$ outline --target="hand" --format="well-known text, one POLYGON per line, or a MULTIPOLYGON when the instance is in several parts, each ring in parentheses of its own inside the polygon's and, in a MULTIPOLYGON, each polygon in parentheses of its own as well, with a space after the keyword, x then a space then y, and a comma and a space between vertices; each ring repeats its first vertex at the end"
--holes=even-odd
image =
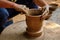
POLYGON ((24 5, 15 5, 14 9, 21 12, 26 13, 28 12, 29 8, 28 8, 24 5))
POLYGON ((49 16, 49 5, 45 5, 47 6, 42 7, 43 12, 42 17, 44 20, 47 16, 48 14, 49 16))

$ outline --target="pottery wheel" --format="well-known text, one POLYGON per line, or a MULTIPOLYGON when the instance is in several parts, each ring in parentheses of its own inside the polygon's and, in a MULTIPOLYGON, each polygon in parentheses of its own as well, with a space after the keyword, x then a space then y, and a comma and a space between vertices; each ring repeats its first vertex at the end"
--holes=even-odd
POLYGON ((22 21, 18 22, 9 26, 6 28, 4 30, 0 36, 0 40, 60 40, 60 25, 57 24, 53 22, 49 21, 44 21, 43 24, 43 33, 44 33, 41 37, 33 38, 35 39, 30 39, 26 38, 23 34, 26 30, 26 26, 27 28, 25 21, 22 21))

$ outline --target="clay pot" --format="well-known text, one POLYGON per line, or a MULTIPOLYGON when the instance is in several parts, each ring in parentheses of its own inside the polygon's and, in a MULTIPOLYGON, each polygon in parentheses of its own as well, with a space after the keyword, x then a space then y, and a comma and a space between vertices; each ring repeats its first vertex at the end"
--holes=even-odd
POLYGON ((49 9, 51 11, 55 11, 58 6, 58 4, 54 3, 48 5, 50 6, 49 9))
POLYGON ((43 35, 42 32, 38 33, 33 34, 35 33, 31 33, 27 32, 26 34, 28 35, 28 38, 35 38, 43 35))
POLYGON ((43 19, 41 19, 41 14, 43 13, 39 10, 36 10, 32 9, 28 12, 30 13, 26 15, 26 23, 28 27, 27 26, 27 31, 32 32, 36 32, 40 30, 42 25, 43 19))
MULTIPOLYGON (((30 9, 28 13, 27 15, 26 13, 26 21, 27 27, 26 31, 29 36, 32 37, 36 37, 41 35, 42 33, 41 31, 42 27, 44 18, 45 19, 42 14, 44 13, 40 10, 38 9, 30 9)), ((45 13, 44 16, 46 16, 45 13)), ((46 12, 47 12, 47 11, 46 10, 46 12)))

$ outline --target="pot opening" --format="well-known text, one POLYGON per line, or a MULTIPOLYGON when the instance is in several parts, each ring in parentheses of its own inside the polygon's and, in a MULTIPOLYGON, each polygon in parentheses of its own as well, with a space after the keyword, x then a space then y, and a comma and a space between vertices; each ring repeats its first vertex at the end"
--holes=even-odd
POLYGON ((43 14, 42 10, 36 9, 30 9, 28 13, 28 15, 34 16, 38 16, 43 14))
POLYGON ((49 10, 51 11, 55 11, 58 6, 58 4, 49 4, 50 6, 49 10))

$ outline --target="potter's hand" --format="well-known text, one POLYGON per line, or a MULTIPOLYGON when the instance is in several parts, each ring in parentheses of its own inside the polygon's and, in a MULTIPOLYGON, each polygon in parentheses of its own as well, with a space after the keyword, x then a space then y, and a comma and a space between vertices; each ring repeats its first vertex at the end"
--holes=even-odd
POLYGON ((14 9, 21 12, 26 13, 28 13, 26 12, 30 9, 28 8, 24 5, 17 5, 19 4, 15 5, 14 9))
POLYGON ((44 11, 43 15, 47 13, 45 12, 49 12, 49 5, 47 5, 43 7, 42 8, 43 13, 44 11))
POLYGON ((42 13, 42 18, 45 19, 46 19, 46 18, 49 13, 49 5, 45 5, 47 6, 42 7, 43 15, 42 13))

